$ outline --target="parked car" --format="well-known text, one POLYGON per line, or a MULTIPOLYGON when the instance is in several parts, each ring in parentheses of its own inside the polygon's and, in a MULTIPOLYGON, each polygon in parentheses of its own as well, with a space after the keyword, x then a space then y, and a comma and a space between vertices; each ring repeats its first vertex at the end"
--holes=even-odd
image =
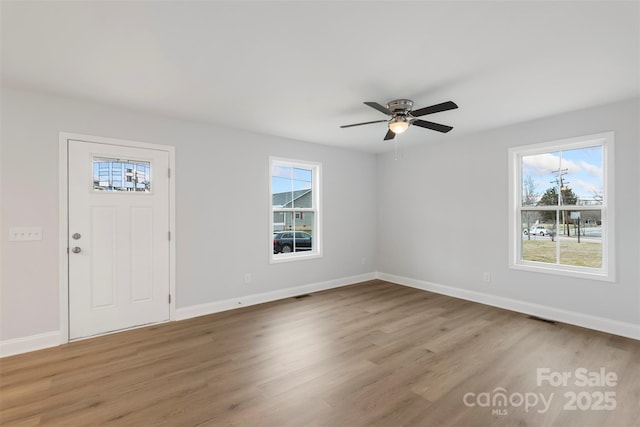
POLYGON ((307 251, 312 249, 312 236, 306 232, 296 231, 285 231, 285 232, 274 233, 273 244, 273 248, 274 254, 281 253, 289 253, 295 251, 307 251))
POLYGON ((544 226, 538 225, 531 227, 528 231, 527 229, 523 230, 523 234, 526 235, 530 234, 532 235, 545 236, 549 236, 552 232, 544 226))

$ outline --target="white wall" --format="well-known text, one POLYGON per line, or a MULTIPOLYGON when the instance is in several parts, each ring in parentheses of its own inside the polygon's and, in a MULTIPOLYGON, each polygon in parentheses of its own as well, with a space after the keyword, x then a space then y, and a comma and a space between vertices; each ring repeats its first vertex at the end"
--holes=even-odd
POLYGON ((176 146, 176 309, 376 272, 376 201, 375 184, 376 160, 374 155, 260 135, 84 102, 11 89, 2 89, 1 143, 2 248, 0 341, 13 340, 59 330, 59 247, 58 134, 62 131, 176 146), (270 155, 323 162, 324 258, 307 261, 270 265, 268 255, 270 233, 268 228, 269 178, 268 159, 270 155), (15 226, 43 226, 43 240, 36 242, 8 242, 8 228, 15 226), (252 273, 252 283, 244 284, 245 273, 252 273))
POLYGON ((556 314, 569 313, 568 318, 592 318, 611 323, 621 322, 640 332, 640 306, 639 243, 640 239, 639 176, 639 99, 633 100, 542 119, 467 137, 455 138, 455 129, 446 142, 430 143, 426 134, 424 145, 401 152, 401 158, 395 162, 393 154, 379 155, 378 160, 378 272, 419 287, 439 289, 449 293, 500 305, 543 309, 556 314), (617 279, 615 283, 580 279, 508 269, 508 169, 507 152, 509 147, 602 132, 615 130, 616 254, 617 279), (483 272, 491 272, 491 283, 483 283, 483 272))
POLYGON ((11 89, 3 89, 1 100, 1 259, 0 344, 42 334, 43 341, 55 345, 59 326, 58 133, 63 131, 176 146, 177 274, 177 309, 181 309, 304 285, 381 272, 383 276, 412 284, 430 284, 462 297, 486 295, 490 304, 500 299, 523 302, 526 307, 540 307, 640 326, 640 249, 640 216, 638 99, 557 116, 458 139, 453 132, 445 143, 430 143, 426 131, 424 145, 405 150, 400 146, 400 159, 395 161, 392 153, 378 156, 255 134, 112 107, 11 89), (507 252, 507 149, 514 146, 607 131, 616 131, 616 160, 617 282, 611 283, 561 277, 508 269, 507 252), (302 262, 270 265, 268 261, 268 159, 270 155, 323 162, 324 195, 324 258, 302 262), (8 242, 8 227, 42 225, 44 240, 37 242, 8 242), (491 271, 491 283, 482 282, 482 272, 491 271), (252 273, 252 283, 244 285, 244 273, 252 273))

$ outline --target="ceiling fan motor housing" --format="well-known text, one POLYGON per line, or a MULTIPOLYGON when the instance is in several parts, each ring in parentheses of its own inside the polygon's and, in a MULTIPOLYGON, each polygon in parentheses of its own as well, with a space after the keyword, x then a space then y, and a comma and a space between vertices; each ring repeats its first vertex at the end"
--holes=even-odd
POLYGON ((405 114, 409 113, 412 109, 413 105, 413 101, 406 99, 400 99, 391 101, 387 104, 387 108, 394 114, 405 114))

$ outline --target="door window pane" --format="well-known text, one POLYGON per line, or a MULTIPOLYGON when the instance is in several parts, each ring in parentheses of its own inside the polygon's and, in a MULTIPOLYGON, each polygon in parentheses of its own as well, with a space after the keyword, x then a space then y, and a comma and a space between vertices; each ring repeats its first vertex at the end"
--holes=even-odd
POLYGON ((93 187, 94 191, 124 192, 130 192, 149 193, 151 190, 150 173, 151 166, 150 162, 93 157, 93 187))

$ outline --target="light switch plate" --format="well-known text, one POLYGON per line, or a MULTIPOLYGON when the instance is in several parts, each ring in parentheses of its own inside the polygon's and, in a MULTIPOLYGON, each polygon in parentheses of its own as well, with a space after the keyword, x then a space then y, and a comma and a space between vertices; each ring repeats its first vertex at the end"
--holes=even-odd
POLYGON ((34 227, 13 227, 9 228, 9 241, 37 241, 42 240, 42 227, 36 226, 34 227))

